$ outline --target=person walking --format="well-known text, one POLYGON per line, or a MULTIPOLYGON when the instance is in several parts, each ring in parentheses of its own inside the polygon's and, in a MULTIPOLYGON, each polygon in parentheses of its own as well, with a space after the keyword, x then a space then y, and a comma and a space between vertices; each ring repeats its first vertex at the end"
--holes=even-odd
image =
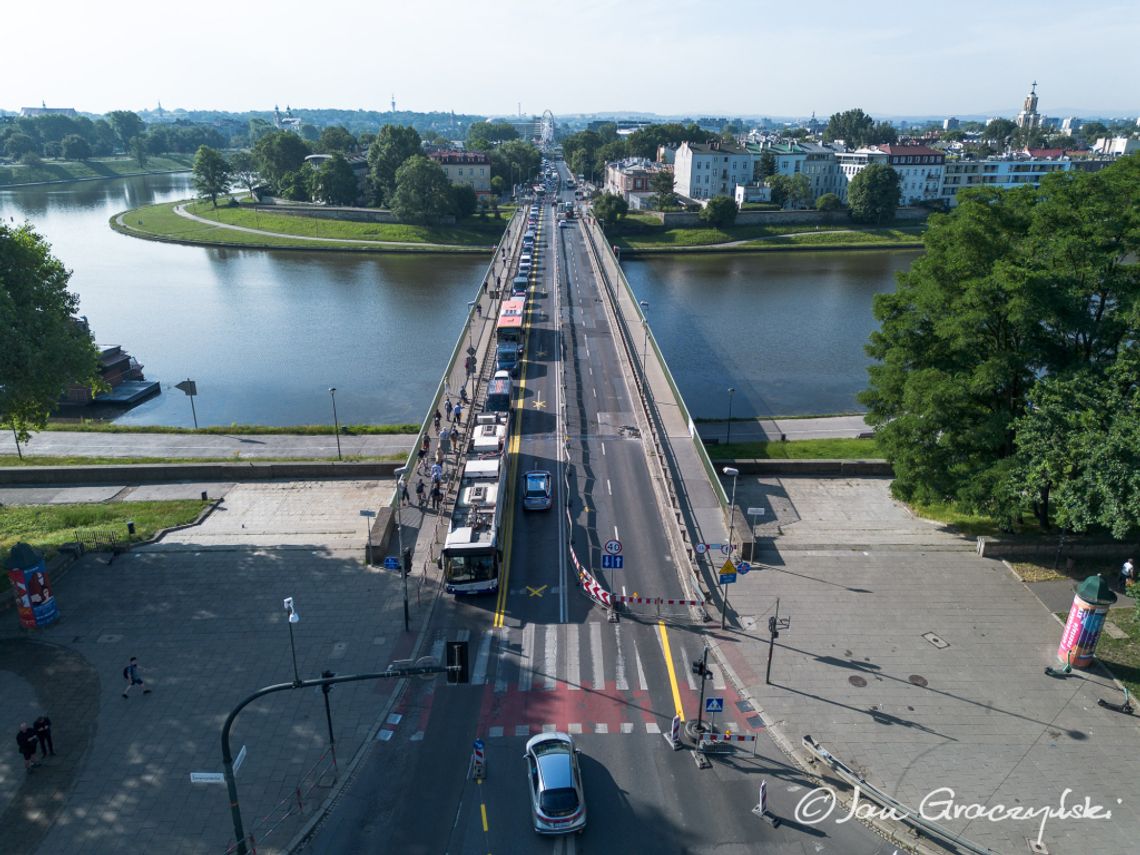
POLYGON ((442 498, 442 491, 439 482, 434 482, 430 493, 432 506, 433 510, 439 511, 442 498))
POLYGON ((1120 573, 1120 583, 1121 587, 1126 589, 1130 583, 1135 580, 1135 572, 1132 558, 1127 558, 1123 564, 1120 573))
POLYGON ((420 508, 422 508, 424 503, 425 487, 424 480, 420 478, 415 489, 417 497, 417 503, 420 508))
POLYGON ((29 727, 27 723, 22 723, 16 737, 18 748, 24 760, 25 770, 29 773, 33 767, 41 765, 35 760, 36 744, 36 737, 34 731, 29 727))
POLYGON ((145 683, 140 674, 142 667, 138 662, 137 657, 133 656, 129 659, 128 665, 123 668, 123 677, 128 682, 121 696, 125 699, 128 698, 130 690, 136 685, 143 686, 143 695, 151 693, 151 689, 145 685, 145 683))
POLYGON ((438 485, 442 479, 442 465, 439 463, 433 463, 430 470, 431 480, 434 485, 438 485))
POLYGON ((51 720, 46 714, 42 714, 33 723, 34 732, 40 748, 41 757, 46 758, 48 755, 55 756, 54 748, 51 729, 51 720))
POLYGON ((452 410, 453 408, 449 396, 445 401, 444 409, 447 420, 451 421, 452 410))
POLYGON ((456 404, 453 410, 453 421, 457 425, 461 423, 462 411, 462 404, 456 404))
POLYGON ((400 476, 398 480, 398 494, 400 497, 400 502, 402 506, 411 504, 410 496, 404 476, 400 476))
POLYGON ((434 412, 434 427, 438 434, 440 430, 441 420, 441 415, 438 409, 434 412))

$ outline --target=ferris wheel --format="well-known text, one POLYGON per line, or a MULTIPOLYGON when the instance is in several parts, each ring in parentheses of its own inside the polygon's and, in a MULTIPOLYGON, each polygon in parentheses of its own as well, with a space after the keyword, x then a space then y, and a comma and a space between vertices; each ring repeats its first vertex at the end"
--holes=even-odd
POLYGON ((554 138, 554 118, 552 113, 548 108, 543 112, 540 129, 540 142, 543 147, 547 147, 553 144, 554 138))

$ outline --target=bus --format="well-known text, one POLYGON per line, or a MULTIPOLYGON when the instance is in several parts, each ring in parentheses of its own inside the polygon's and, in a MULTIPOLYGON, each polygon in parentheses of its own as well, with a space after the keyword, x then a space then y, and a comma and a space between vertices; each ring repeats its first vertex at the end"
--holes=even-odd
POLYGON ((501 555, 500 531, 505 500, 506 454, 498 454, 468 461, 465 465, 441 558, 445 588, 448 593, 459 595, 493 593, 498 590, 501 555))
POLYGON ((523 346, 525 302, 525 298, 512 298, 502 302, 498 321, 496 327, 496 339, 499 344, 513 343, 521 350, 523 346))

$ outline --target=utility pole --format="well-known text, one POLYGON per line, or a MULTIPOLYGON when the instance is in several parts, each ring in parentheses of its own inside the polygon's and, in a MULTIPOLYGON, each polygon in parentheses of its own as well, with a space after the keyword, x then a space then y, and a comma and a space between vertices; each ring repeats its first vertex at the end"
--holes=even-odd
POLYGON ((698 707, 698 718, 696 726, 696 730, 699 735, 702 731, 705 688, 705 683, 711 672, 707 665, 707 661, 709 649, 706 645, 702 658, 692 663, 692 669, 693 673, 701 677, 701 682, 700 699, 698 707))

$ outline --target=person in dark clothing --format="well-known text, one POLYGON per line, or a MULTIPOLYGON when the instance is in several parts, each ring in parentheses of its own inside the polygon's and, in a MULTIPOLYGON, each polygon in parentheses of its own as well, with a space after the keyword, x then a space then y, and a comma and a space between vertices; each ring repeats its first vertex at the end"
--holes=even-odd
POLYGON ((439 482, 434 483, 430 493, 432 506, 433 510, 439 510, 442 498, 442 493, 439 482))
POLYGON ((143 686, 143 694, 150 694, 151 690, 140 676, 141 667, 138 662, 137 657, 131 656, 128 664, 123 670, 123 677, 128 682, 121 696, 125 699, 128 698, 130 690, 135 686, 143 686))
POLYGON ((25 723, 22 723, 18 732, 16 739, 20 753, 23 757, 26 771, 30 772, 33 767, 40 765, 34 758, 36 750, 36 739, 34 731, 25 723))
POLYGON ((419 479, 415 490, 417 497, 417 505, 422 508, 424 503, 425 489, 425 485, 423 479, 419 479))
POLYGON ((45 715, 41 715, 33 723, 34 732, 37 739, 42 757, 46 758, 49 753, 54 757, 55 754, 51 730, 51 721, 49 717, 45 715))

